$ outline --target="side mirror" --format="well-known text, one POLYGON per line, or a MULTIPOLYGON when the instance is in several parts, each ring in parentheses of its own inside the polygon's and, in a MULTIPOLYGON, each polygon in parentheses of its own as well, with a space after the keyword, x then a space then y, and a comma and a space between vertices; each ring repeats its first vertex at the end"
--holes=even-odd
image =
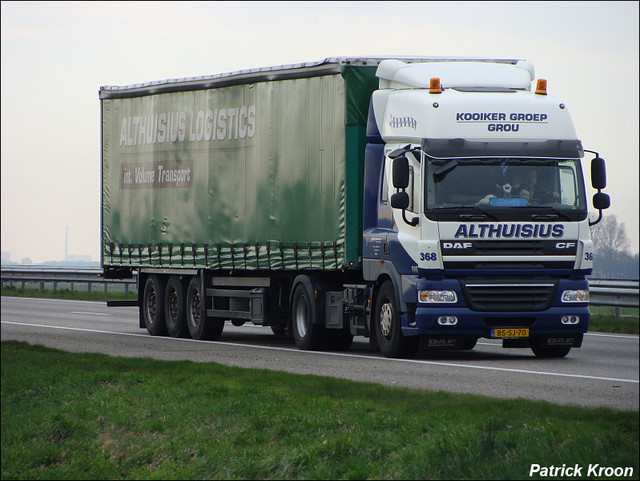
POLYGON ((597 156, 591 161, 591 180, 593 188, 598 190, 606 188, 606 173, 605 160, 597 156))
POLYGON ((391 195, 391 207, 397 209, 407 209, 409 206, 409 196, 407 192, 397 192, 391 195))
POLYGON ((418 225, 419 219, 418 217, 414 217, 411 219, 407 219, 406 214, 406 210, 409 206, 409 194, 405 191, 393 193, 390 200, 391 202, 391 207, 397 209, 402 209, 402 215, 403 219, 408 225, 413 226, 418 225))
POLYGON ((397 189, 406 189, 409 184, 409 165, 408 160, 405 156, 401 156, 393 159, 393 173, 392 177, 393 186, 397 189))
POLYGON ((598 210, 602 210, 606 209, 610 207, 610 198, 608 194, 599 192, 593 196, 593 203, 594 207, 598 210))

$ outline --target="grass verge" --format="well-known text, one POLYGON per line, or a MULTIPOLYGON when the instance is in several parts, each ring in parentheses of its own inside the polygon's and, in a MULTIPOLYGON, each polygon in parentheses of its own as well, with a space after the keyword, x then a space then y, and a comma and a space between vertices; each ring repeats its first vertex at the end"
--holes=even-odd
POLYGON ((561 406, 536 401, 491 399, 487 397, 412 390, 330 378, 223 366, 219 364, 116 358, 98 354, 74 354, 14 341, 1 343, 1 453, 2 479, 364 479, 528 479, 532 464, 584 466, 585 473, 589 465, 632 467, 637 480, 639 424, 637 413, 561 406))

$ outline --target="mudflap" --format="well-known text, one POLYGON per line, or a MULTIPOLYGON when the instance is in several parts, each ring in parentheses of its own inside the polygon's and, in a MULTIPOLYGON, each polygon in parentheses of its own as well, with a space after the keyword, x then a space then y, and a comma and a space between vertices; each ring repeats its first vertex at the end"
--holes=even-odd
POLYGON ((477 337, 459 336, 430 336, 424 335, 420 337, 419 348, 420 350, 443 349, 471 349, 475 344, 477 337))
POLYGON ((503 339, 503 348, 531 348, 534 342, 540 347, 581 347, 583 338, 583 334, 565 335, 567 334, 558 334, 556 335, 549 335, 537 336, 529 338, 507 339, 503 339))

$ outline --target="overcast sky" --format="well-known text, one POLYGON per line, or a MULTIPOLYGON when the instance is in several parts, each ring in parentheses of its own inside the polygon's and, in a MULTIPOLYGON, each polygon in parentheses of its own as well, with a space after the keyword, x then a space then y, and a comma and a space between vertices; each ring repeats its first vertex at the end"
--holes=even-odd
MULTIPOLYGON (((95 2, 1 2, 1 250, 10 252, 13 262, 29 256, 34 263, 64 259, 66 225, 69 232, 68 253, 100 259, 100 120, 99 87, 214 74, 252 68, 322 60, 327 57, 393 55, 526 58, 534 63, 537 78, 547 78, 549 92, 567 104, 585 149, 597 150, 606 160, 612 208, 605 212, 625 223, 634 253, 638 251, 639 163, 638 2, 337 2, 95 2)), ((589 202, 594 190, 588 188, 589 202)), ((588 160, 582 164, 588 173, 588 160)))

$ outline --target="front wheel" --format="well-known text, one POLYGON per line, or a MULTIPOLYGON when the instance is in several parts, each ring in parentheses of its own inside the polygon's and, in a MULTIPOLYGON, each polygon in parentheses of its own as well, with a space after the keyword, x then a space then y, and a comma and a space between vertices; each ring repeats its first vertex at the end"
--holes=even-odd
POLYGON ((414 358, 417 352, 419 343, 418 335, 409 337, 403 335, 401 329, 401 318, 397 308, 397 303, 393 284, 389 281, 385 281, 379 289, 376 301, 374 316, 376 335, 376 339, 381 352, 385 357, 400 358, 414 358))

